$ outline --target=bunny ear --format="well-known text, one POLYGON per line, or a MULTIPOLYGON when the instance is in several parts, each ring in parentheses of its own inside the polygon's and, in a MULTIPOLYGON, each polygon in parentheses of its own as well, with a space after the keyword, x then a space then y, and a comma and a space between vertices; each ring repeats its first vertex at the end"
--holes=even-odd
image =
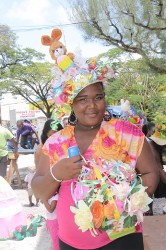
POLYGON ((59 40, 61 38, 62 34, 61 30, 59 29, 53 29, 51 34, 51 38, 56 39, 54 40, 59 40))
POLYGON ((42 45, 50 46, 51 44, 51 37, 48 36, 48 35, 44 35, 41 37, 41 41, 42 45))

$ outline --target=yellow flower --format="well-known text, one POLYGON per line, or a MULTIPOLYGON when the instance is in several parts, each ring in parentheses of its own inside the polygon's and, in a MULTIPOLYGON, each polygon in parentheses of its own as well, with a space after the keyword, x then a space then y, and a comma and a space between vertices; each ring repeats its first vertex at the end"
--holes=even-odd
POLYGON ((84 232, 88 230, 90 230, 94 228, 92 221, 92 217, 93 219, 90 209, 83 200, 79 200, 81 201, 78 201, 78 208, 71 206, 70 207, 71 212, 75 214, 74 217, 76 225, 78 226, 81 231, 82 229, 82 232, 84 232))

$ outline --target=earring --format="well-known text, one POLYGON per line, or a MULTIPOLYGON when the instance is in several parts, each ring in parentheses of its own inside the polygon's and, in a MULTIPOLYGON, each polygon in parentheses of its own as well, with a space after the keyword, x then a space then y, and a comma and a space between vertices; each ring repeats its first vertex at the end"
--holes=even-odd
POLYGON ((106 114, 105 113, 103 119, 104 121, 108 121, 111 120, 112 116, 110 112, 108 110, 106 114))
POLYGON ((68 121, 71 126, 75 126, 76 125, 78 120, 75 115, 74 111, 72 111, 68 119, 68 121))

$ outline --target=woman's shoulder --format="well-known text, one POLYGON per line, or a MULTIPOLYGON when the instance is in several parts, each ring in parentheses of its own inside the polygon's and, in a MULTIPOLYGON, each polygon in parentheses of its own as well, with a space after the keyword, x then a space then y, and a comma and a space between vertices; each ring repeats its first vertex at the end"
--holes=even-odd
POLYGON ((115 132, 120 133, 129 134, 137 136, 144 136, 144 134, 142 132, 141 128, 136 126, 137 125, 133 124, 130 122, 126 120, 116 119, 118 118, 112 118, 111 120, 107 122, 107 120, 104 125, 105 129, 110 130, 115 130, 115 132))
POLYGON ((59 148, 62 148, 63 146, 68 144, 74 134, 74 127, 70 126, 69 126, 55 133, 50 137, 48 138, 43 147, 44 150, 48 150, 48 148, 50 149, 57 148, 55 149, 59 148))

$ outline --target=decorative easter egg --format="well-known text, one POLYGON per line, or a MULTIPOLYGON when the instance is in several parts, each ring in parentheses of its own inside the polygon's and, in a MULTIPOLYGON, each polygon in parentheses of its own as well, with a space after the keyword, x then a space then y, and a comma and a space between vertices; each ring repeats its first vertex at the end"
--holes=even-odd
POLYGON ((74 63, 70 58, 70 57, 66 55, 61 55, 63 56, 59 56, 57 59, 57 63, 60 69, 62 69, 64 72, 67 71, 72 67, 74 67, 74 63))

